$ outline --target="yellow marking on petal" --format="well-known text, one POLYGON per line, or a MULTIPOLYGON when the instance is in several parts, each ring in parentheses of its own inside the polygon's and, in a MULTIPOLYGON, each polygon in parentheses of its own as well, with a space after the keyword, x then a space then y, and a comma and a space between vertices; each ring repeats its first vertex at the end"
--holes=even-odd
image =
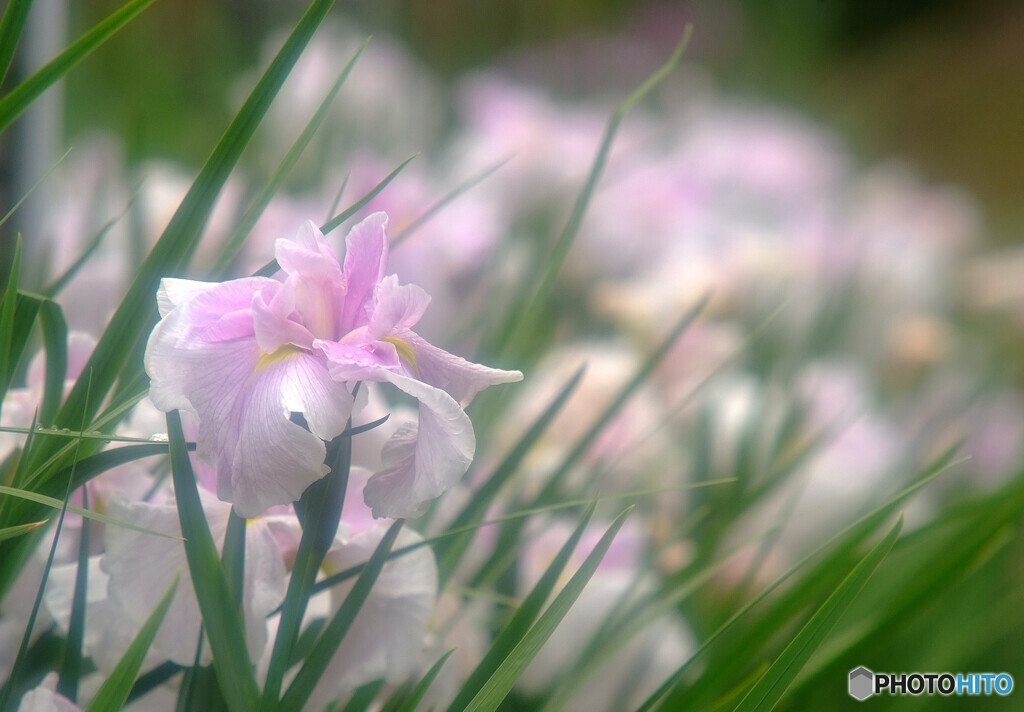
POLYGON ((293 345, 288 344, 281 347, 271 354, 261 353, 256 365, 254 376, 264 369, 284 361, 294 356, 301 354, 301 350, 293 345))
POLYGON ((393 344, 396 347, 399 357, 409 363, 413 368, 417 376, 421 376, 418 366, 415 353, 411 344, 401 338, 395 337, 384 337, 380 340, 393 344))

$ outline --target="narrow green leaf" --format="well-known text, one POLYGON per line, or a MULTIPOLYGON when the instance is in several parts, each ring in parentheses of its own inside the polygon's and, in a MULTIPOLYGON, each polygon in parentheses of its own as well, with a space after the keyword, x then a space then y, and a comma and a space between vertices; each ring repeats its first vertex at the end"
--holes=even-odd
POLYGON ((529 330, 534 327, 539 315, 545 310, 562 268, 582 224, 587 208, 605 167, 610 150, 622 121, 631 109, 641 100, 677 66, 689 44, 693 26, 688 24, 684 30, 683 35, 669 60, 653 74, 615 109, 610 118, 601 144, 583 188, 577 198, 569 218, 552 251, 541 261, 540 282, 530 291, 524 303, 518 304, 509 323, 504 324, 498 340, 499 352, 506 356, 512 355, 509 351, 525 341, 522 337, 529 330))
POLYGON ((180 579, 179 571, 156 608, 146 621, 115 668, 106 679, 87 708, 85 712, 105 712, 122 709, 131 692, 135 679, 173 601, 180 579))
POLYGON ((12 538, 24 535, 37 529, 48 523, 49 519, 35 522, 12 526, 0 530, 0 540, 12 538))
POLYGON ((231 508, 221 559, 232 598, 237 606, 241 608, 243 601, 245 568, 246 534, 246 519, 237 515, 233 507, 231 508))
POLYGON ((367 38, 344 68, 315 113, 276 170, 268 184, 240 219, 235 229, 217 259, 212 269, 213 275, 220 277, 232 263, 247 237, 266 208, 280 189, 326 117, 331 106, 354 66, 369 42, 367 38))
POLYGON ((154 0, 132 0, 93 28, 30 78, 21 83, 0 101, 0 132, 5 129, 44 91, 62 77, 87 56, 149 5, 154 0))
POLYGON ((194 252, 218 195, 291 69, 335 0, 314 0, 233 120, 161 236, 140 269, 136 278, 100 340, 86 368, 93 373, 94 392, 98 396, 85 412, 84 389, 80 378, 70 393, 58 417, 58 425, 70 428, 72 415, 86 412, 92 417, 118 378, 131 382, 132 375, 142 371, 141 361, 128 363, 129 356, 138 352, 136 344, 144 344, 157 312, 155 295, 161 278, 183 273, 194 252))
POLYGON ((590 505, 579 524, 512 617, 493 642, 491 647, 469 677, 449 707, 448 712, 460 712, 482 691, 488 680, 492 679, 528 633, 557 584, 573 552, 590 522, 596 507, 596 503, 590 505))
MULTIPOLYGON (((675 324, 666 337, 648 356, 631 379, 623 386, 608 405, 573 446, 563 459, 556 471, 548 477, 544 485, 529 506, 538 506, 545 502, 555 500, 566 476, 579 460, 592 446, 603 431, 620 411, 623 406, 650 377, 654 370, 669 352, 674 344, 693 323, 707 304, 709 298, 706 294, 675 324)), ((502 566, 501 557, 508 549, 508 545, 517 538, 524 522, 517 522, 502 530, 495 555, 477 573, 474 582, 478 583, 488 579, 502 566)))
MULTIPOLYGON (((834 569, 834 563, 846 557, 847 553, 858 547, 876 528, 910 497, 941 474, 958 463, 951 458, 957 449, 953 446, 922 471, 912 483, 881 505, 833 535, 785 572, 734 613, 707 638, 700 645, 694 652, 636 712, 648 712, 665 700, 669 710, 673 704, 680 704, 682 699, 693 699, 691 692, 678 688, 684 676, 696 660, 714 643, 720 639, 755 608, 794 575, 831 548, 833 553, 819 565, 819 571, 824 572, 834 569)), ((746 651, 757 648, 757 644, 748 634, 732 653, 724 655, 721 659, 743 657, 743 662, 747 660, 746 654, 741 655, 737 650, 746 651)), ((765 617, 766 625, 777 630, 777 611, 772 615, 765 617)))
POLYGON ((348 702, 340 712, 365 712, 370 709, 380 691, 385 687, 385 680, 377 680, 361 686, 354 691, 348 702))
MULTIPOLYGON (((106 236, 124 215, 122 214, 108 221, 96 234, 82 253, 64 272, 43 288, 42 294, 52 299, 61 293, 66 286, 97 251, 106 236)), ((124 211, 128 210, 134 201, 134 196, 124 211)))
POLYGON ((14 53, 24 29, 33 0, 10 0, 5 8, 3 16, 0 20, 0 85, 2 85, 10 68, 14 53))
POLYGON ((299 710, 303 708, 326 669, 371 591, 387 560, 393 546, 404 523, 403 519, 398 519, 390 527, 374 551, 340 608, 330 621, 281 700, 281 709, 299 710))
POLYGON ((426 674, 409 693, 395 712, 415 712, 430 686, 439 674, 441 669, 454 652, 454 649, 448 651, 440 658, 435 663, 426 674))
POLYGON ((382 191, 410 162, 416 158, 418 154, 408 158, 400 164, 371 190, 341 213, 331 219, 320 228, 325 235, 332 231, 358 212, 382 191))
MULTIPOLYGON (((100 523, 124 528, 141 533, 164 538, 179 539, 181 538, 148 529, 98 512, 73 505, 67 504, 66 509, 70 512, 100 523)), ((20 498, 58 510, 64 509, 64 502, 59 499, 27 490, 4 486, 0 486, 0 495, 6 495, 20 498)))
POLYGON ((70 153, 72 149, 68 149, 61 157, 57 159, 35 183, 17 201, 0 220, 0 227, 7 222, 7 221, 18 209, 52 173, 70 153))
POLYGON ((445 195, 391 239, 391 249, 395 248, 408 239, 415 232, 450 204, 473 187, 477 185, 508 163, 512 159, 510 157, 501 160, 459 184, 455 188, 445 195))
MULTIPOLYGON (((22 236, 18 235, 15 241, 14 251, 9 272, 6 278, 6 284, 2 301, 0 301, 0 333, 5 336, 4 342, 0 342, 0 394, 5 394, 13 379, 14 373, 21 350, 16 339, 14 327, 19 298, 18 289, 22 248, 22 236)), ((0 398, 0 410, 4 399, 0 398)))
MULTIPOLYGON (((371 190, 341 213, 332 218, 319 228, 323 234, 328 234, 354 215, 367 204, 387 186, 417 155, 414 155, 404 161, 371 190)), ((279 270, 279 266, 276 260, 272 260, 255 272, 253 276, 271 276, 279 270)))
POLYGON ((234 603, 216 546, 213 540, 199 496, 178 413, 172 410, 167 416, 172 472, 182 533, 185 538, 185 549, 193 584, 213 656, 214 665, 222 692, 231 712, 252 712, 256 707, 259 694, 246 641, 244 623, 240 609, 234 603))
POLYGON ((904 522, 901 516, 887 535, 860 561, 811 618, 739 704, 733 712, 767 712, 775 707, 792 681, 821 644, 896 542, 904 522))
MULTIPOLYGON (((45 563, 31 611, 27 619, 23 636, 10 672, 9 681, 16 681, 20 679, 28 665, 29 654, 34 628, 43 602, 43 598, 48 579, 55 557, 67 510, 67 503, 72 491, 70 476, 64 492, 63 504, 57 521, 55 533, 50 544, 48 556, 45 563)), ((8 709, 14 685, 9 684, 0 689, 0 710, 8 709)), ((32 540, 29 538, 24 538, 19 541, 32 540)))
MULTIPOLYGON (((83 671, 83 645, 87 604, 89 560, 91 549, 91 526, 85 525, 80 528, 77 565, 71 611, 57 686, 57 692, 74 702, 77 701, 79 681, 83 671)), ((89 497, 88 488, 82 487, 83 507, 89 509, 89 497)))
POLYGON ((580 567, 536 623, 519 642, 466 708, 467 712, 488 712, 497 709, 519 678, 575 602, 595 572, 616 535, 631 512, 631 507, 618 516, 580 567))
MULTIPOLYGON (((504 485, 517 470, 531 449, 547 430, 554 419, 561 411, 582 379, 586 367, 581 366, 496 468, 493 473, 473 494, 471 498, 452 522, 449 528, 454 530, 467 527, 476 522, 481 521, 504 485)), ((438 561, 439 585, 442 589, 471 543, 473 536, 472 529, 434 548, 438 561)))
POLYGON ((68 340, 68 329, 62 310, 57 303, 47 299, 42 303, 39 315, 46 357, 45 365, 44 394, 38 417, 39 424, 46 426, 52 423, 62 399, 68 366, 67 344, 68 340))
POLYGON ((264 709, 276 709, 285 671, 289 668, 305 611, 324 557, 335 537, 343 508, 351 459, 351 438, 343 434, 328 444, 325 462, 330 468, 330 473, 307 489, 295 506, 303 530, 281 612, 277 635, 274 642, 263 694, 264 709))

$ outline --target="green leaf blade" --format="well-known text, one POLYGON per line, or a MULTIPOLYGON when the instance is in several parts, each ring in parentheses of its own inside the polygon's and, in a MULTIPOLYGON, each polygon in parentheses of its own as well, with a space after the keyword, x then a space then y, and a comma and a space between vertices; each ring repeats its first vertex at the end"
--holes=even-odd
POLYGON ((121 709, 129 697, 137 675, 144 661, 145 657, 163 622, 176 594, 180 579, 180 571, 175 577, 156 608, 146 621, 115 668, 106 679, 87 708, 85 712, 107 712, 121 709))

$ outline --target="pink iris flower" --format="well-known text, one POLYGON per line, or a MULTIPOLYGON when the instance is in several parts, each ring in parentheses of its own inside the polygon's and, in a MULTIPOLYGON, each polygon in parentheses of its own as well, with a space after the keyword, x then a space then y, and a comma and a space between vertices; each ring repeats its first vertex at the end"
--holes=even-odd
POLYGON ((419 422, 401 427, 382 450, 383 468, 368 481, 363 496, 376 517, 414 517, 464 474, 475 452, 475 435, 464 408, 480 390, 490 385, 521 380, 521 372, 497 370, 471 363, 427 343, 412 331, 431 299, 419 286, 400 284, 396 275, 385 276, 388 259, 387 216, 377 212, 356 225, 347 236, 344 266, 312 221, 302 225, 294 240, 278 239, 274 250, 281 271, 272 278, 252 277, 217 284, 164 278, 158 294, 161 318, 148 342, 144 365, 151 379, 150 398, 160 410, 186 409, 199 416, 198 456, 217 468, 217 496, 233 504, 240 516, 254 517, 271 506, 296 501, 307 487, 327 473, 324 442, 342 433, 353 411, 356 382, 389 382, 419 401, 419 422), (308 429, 292 421, 292 413, 302 413, 308 429))

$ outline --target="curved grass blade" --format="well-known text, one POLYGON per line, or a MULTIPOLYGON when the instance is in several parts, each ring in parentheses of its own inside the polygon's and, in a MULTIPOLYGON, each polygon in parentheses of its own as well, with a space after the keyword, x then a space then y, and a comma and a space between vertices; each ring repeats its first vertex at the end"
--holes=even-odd
POLYGON ((5 9, 3 16, 0 20, 0 85, 2 85, 10 68, 14 53, 24 29, 33 0, 10 0, 5 9))
POLYGON ((132 0, 89 31, 36 73, 17 86, 0 101, 0 132, 5 129, 42 93, 149 5, 154 0, 132 0))
MULTIPOLYGON (((385 680, 377 680, 365 684, 357 688, 352 695, 345 707, 340 709, 341 712, 365 712, 371 708, 378 695, 385 685, 385 680)), ((334 712, 340 708, 334 707, 330 712, 334 712)))
POLYGON ((497 709, 519 678, 575 602, 596 570, 626 518, 632 512, 632 506, 618 516, 580 567, 546 610, 503 661, 501 665, 488 679, 466 708, 466 712, 488 712, 497 709))
POLYGON ((562 268, 582 224, 587 208, 606 165, 610 150, 622 121, 631 109, 638 103, 678 65, 689 43, 692 33, 692 25, 687 24, 681 38, 669 60, 657 70, 613 111, 608 123, 599 149, 585 183, 575 202, 569 218, 550 254, 543 259, 539 283, 528 292, 525 299, 519 302, 510 319, 504 324, 499 336, 497 352, 507 357, 511 355, 510 351, 523 341, 524 334, 535 325, 539 317, 546 308, 562 268))
POLYGON ((804 665, 818 648, 892 548, 899 536, 903 523, 902 515, 889 532, 854 568, 816 612, 737 706, 733 712, 767 712, 773 709, 804 665))
POLYGON ((21 252, 21 241, 20 236, 16 240, 14 254, 2 303, 0 307, 0 333, 6 337, 0 343, 0 394, 5 394, 13 381, 18 364, 27 345, 39 310, 43 300, 37 296, 18 290, 21 252))
POLYGON ((449 707, 447 712, 459 712, 468 706, 484 688, 488 681, 495 676, 527 634, 556 586, 571 556, 589 523, 596 508, 596 503, 592 503, 585 513, 577 527, 506 625, 497 636, 491 647, 469 677, 449 707))
POLYGON ((173 479, 182 533, 185 538, 185 549, 190 572, 209 642, 220 688, 229 707, 234 712, 250 712, 255 709, 259 695, 251 661, 249 657, 241 611, 235 604, 203 510, 177 410, 167 414, 167 419, 173 479))
POLYGON ((404 523, 403 519, 397 519, 390 527, 374 551, 340 608, 327 625, 307 658, 282 698, 280 709, 302 709, 325 671, 368 596, 387 560, 393 546, 404 523))
POLYGON ((289 150, 267 185, 241 218, 217 259, 212 269, 212 274, 216 277, 222 276, 237 255, 247 237, 266 208, 280 189, 326 117, 328 111, 356 63, 369 42, 368 37, 345 67, 298 138, 289 150))
POLYGON ((131 693, 136 677, 170 607, 180 582, 180 572, 178 572, 156 608, 146 621, 117 665, 104 682, 87 708, 85 712, 105 712, 121 709, 131 693))

